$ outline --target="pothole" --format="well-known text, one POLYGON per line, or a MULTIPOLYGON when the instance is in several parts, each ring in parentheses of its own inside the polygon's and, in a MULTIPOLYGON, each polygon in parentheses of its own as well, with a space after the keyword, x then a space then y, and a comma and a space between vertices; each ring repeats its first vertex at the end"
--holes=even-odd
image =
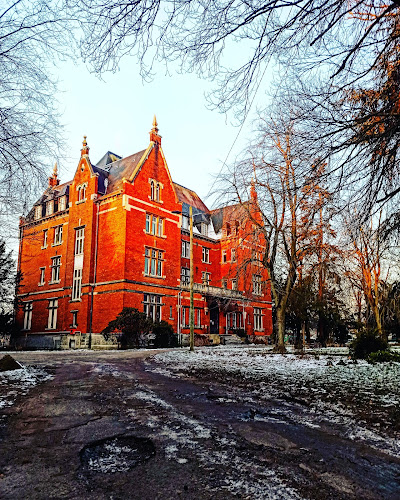
POLYGON ((108 438, 100 440, 87 444, 80 452, 80 459, 83 466, 87 471, 102 473, 108 473, 125 472, 145 462, 155 455, 156 450, 154 444, 149 438, 145 438, 132 436, 120 436, 118 437, 108 438))

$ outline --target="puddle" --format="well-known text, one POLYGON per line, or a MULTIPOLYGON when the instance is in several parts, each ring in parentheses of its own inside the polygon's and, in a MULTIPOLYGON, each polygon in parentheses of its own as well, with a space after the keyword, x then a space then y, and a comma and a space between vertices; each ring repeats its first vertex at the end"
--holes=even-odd
POLYGON ((80 452, 80 459, 83 466, 87 471, 101 473, 108 473, 125 472, 145 462, 155 455, 156 449, 151 439, 132 436, 118 436, 120 437, 107 438, 87 444, 80 452))

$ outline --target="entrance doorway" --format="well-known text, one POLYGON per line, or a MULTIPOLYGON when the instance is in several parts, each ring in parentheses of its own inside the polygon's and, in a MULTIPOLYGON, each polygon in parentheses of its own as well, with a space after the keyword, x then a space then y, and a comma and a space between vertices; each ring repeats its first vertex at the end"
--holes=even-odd
POLYGON ((210 313, 210 334, 218 334, 219 332, 219 306, 216 302, 212 303, 211 304, 209 309, 210 313))

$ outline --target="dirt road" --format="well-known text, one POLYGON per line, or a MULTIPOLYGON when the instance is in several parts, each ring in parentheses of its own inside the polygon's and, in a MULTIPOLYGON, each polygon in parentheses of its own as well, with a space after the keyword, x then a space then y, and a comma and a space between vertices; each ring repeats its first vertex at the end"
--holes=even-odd
POLYGON ((22 363, 46 368, 54 377, 19 398, 14 406, 3 410, 8 416, 0 434, 0 497, 6 499, 54 499, 58 498, 117 499, 261 499, 400 499, 400 460, 359 442, 341 437, 337 428, 326 426, 316 428, 286 417, 303 411, 300 405, 286 400, 254 401, 244 386, 234 386, 218 382, 205 374, 183 378, 171 378, 151 361, 152 352, 76 352, 18 353, 13 356, 22 363))

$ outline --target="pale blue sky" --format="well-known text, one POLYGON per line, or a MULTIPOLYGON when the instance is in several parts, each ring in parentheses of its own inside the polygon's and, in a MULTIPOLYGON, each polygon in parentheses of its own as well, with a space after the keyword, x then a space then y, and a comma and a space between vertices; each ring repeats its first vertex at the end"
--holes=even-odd
MULTIPOLYGON (((58 73, 60 93, 58 97, 65 130, 68 157, 59 160, 61 182, 71 179, 78 163, 83 135, 87 135, 91 161, 95 163, 109 150, 122 156, 127 156, 147 147, 153 118, 156 113, 163 148, 173 180, 196 191, 209 206, 213 201, 205 199, 213 182, 213 175, 218 174, 240 128, 231 125, 233 115, 226 116, 207 109, 204 93, 212 87, 212 83, 202 80, 193 74, 165 76, 161 68, 152 83, 143 83, 139 75, 136 60, 132 57, 124 57, 119 73, 104 75, 104 81, 89 73, 84 65, 67 62, 60 65, 58 73)), ((253 116, 257 106, 265 102, 266 82, 263 82, 236 145, 229 157, 228 164, 242 150, 250 137, 253 116)), ((54 161, 49 157, 49 175, 54 161)))

